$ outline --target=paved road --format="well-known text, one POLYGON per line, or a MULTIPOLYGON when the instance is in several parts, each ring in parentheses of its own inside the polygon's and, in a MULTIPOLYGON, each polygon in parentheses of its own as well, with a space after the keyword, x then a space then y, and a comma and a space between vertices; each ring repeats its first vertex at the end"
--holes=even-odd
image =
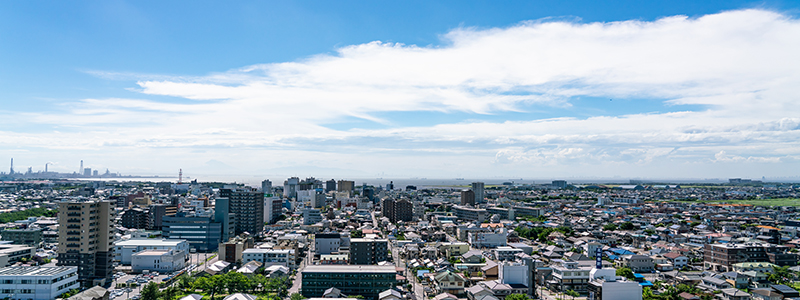
POLYGON ((305 259, 304 257, 297 269, 298 270, 295 276, 292 286, 288 291, 289 296, 294 293, 299 293, 300 291, 302 279, 302 272, 307 263, 307 261, 309 257, 313 257, 313 250, 309 250, 305 259))
POLYGON ((408 269, 407 263, 407 259, 401 258, 399 254, 401 249, 401 248, 396 246, 396 244, 392 244, 392 253, 394 257, 394 261, 396 266, 404 268, 404 275, 412 285, 414 295, 417 300, 423 300, 426 298, 424 294, 423 286, 418 282, 416 276, 412 271, 408 269))

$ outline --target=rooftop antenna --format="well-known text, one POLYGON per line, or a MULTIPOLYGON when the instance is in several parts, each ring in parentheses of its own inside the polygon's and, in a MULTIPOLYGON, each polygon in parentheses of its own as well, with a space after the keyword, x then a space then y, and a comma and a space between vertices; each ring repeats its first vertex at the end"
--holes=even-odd
POLYGON ((182 169, 179 169, 179 177, 178 184, 182 184, 182 169))

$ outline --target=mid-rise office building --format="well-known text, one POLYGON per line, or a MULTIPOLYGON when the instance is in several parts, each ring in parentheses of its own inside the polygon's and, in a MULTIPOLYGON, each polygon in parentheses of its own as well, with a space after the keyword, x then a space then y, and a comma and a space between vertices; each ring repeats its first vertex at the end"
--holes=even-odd
POLYGON ((3 241, 10 241, 14 244, 20 244, 25 245, 36 248, 43 242, 43 228, 34 228, 32 229, 8 229, 0 231, 0 235, 3 241))
POLYGON ((395 286, 396 282, 396 271, 395 266, 389 265, 385 266, 369 265, 310 265, 305 267, 302 273, 302 283, 301 294, 306 297, 310 298, 315 297, 322 297, 323 293, 328 289, 334 287, 340 290, 343 295, 354 296, 359 295, 368 300, 374 300, 378 298, 378 294, 395 286))
POLYGON ((260 192, 252 189, 242 188, 224 188, 220 190, 220 197, 229 199, 229 212, 236 215, 236 223, 235 234, 238 235, 247 232, 254 235, 259 233, 263 230, 264 222, 264 192, 260 192))
POLYGON ((551 186, 556 189, 565 189, 567 186, 567 182, 564 180, 554 180, 553 182, 552 180, 551 186))
POLYGON ((306 225, 310 225, 318 223, 322 221, 323 219, 320 210, 316 209, 307 209, 303 210, 303 224, 306 225))
MULTIPOLYGON (((202 252, 208 252, 217 250, 218 246, 222 240, 223 224, 214 220, 214 215, 213 211, 203 211, 199 212, 178 212, 175 217, 164 217, 163 236, 168 239, 183 239, 187 241, 190 247, 202 252)), ((227 226, 233 226, 231 223, 227 226)))
POLYGON ((65 267, 45 267, 38 266, 34 267, 7 267, 0 269, 0 298, 4 299, 23 300, 51 300, 72 289, 76 289, 80 288, 80 284, 78 280, 78 267, 73 266, 65 267))
POLYGON ((147 250, 175 250, 176 253, 181 252, 185 255, 184 260, 189 260, 188 254, 190 250, 190 245, 188 241, 184 239, 157 239, 134 238, 126 240, 114 242, 114 261, 123 265, 131 265, 132 261, 132 255, 147 250))
POLYGON ((383 239, 354 238, 350 240, 350 264, 357 265, 375 265, 388 259, 388 240, 383 239))
POLYGON ((454 205, 451 209, 457 218, 461 220, 473 221, 482 222, 487 219, 487 213, 486 209, 481 209, 464 206, 454 205))
POLYGON ((186 251, 180 250, 146 250, 133 254, 131 257, 131 265, 133 273, 140 273, 146 270, 165 273, 179 270, 183 268, 187 265, 187 255, 186 251))
POLYGON ((113 255, 112 248, 114 240, 114 203, 110 201, 72 201, 68 202, 60 202, 58 206, 59 210, 58 217, 59 228, 57 266, 78 266, 78 279, 83 287, 88 287, 105 284, 112 274, 113 268, 113 255))
POLYGON ((340 249, 342 237, 340 233, 319 233, 314 235, 314 246, 315 254, 320 255, 329 255, 334 253, 338 253, 340 249))
POLYGON ((5 267, 23 260, 32 258, 35 253, 36 248, 29 246, 25 245, 9 244, 0 244, 0 267, 5 267))

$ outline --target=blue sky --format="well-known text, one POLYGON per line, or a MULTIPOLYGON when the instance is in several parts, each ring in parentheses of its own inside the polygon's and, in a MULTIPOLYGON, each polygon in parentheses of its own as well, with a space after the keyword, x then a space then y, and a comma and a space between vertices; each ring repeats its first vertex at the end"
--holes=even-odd
POLYGON ((37 171, 50 161, 52 171, 73 172, 82 158, 90 168, 140 174, 171 174, 181 167, 186 174, 223 174, 324 176, 441 177, 605 178, 615 176, 661 178, 793 177, 800 164, 800 112, 796 106, 798 71, 798 2, 785 1, 533 1, 290 1, 228 3, 197 1, 94 1, 76 2, 0 2, 0 114, 0 157, 15 158, 18 170, 31 165, 37 171), (293 167, 310 174, 282 174, 293 167))

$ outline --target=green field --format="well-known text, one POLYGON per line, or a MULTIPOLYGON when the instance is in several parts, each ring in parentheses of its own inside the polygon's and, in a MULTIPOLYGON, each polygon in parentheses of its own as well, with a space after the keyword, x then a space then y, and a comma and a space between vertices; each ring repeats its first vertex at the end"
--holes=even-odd
POLYGON ((774 199, 768 199, 746 200, 728 200, 712 201, 708 200, 698 201, 670 201, 672 202, 695 203, 703 203, 720 204, 724 203, 729 204, 747 204, 757 206, 800 206, 800 199, 796 198, 776 198, 774 199))

